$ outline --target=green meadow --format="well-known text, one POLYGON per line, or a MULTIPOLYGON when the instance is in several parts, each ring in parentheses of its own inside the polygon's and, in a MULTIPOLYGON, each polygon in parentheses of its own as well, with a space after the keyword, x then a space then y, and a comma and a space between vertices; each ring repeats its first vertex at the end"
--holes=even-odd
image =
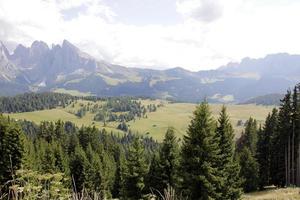
MULTIPOLYGON (((127 123, 129 127, 133 132, 137 132, 151 136, 159 141, 163 138, 164 134, 168 127, 174 127, 178 137, 182 137, 185 133, 192 116, 193 111, 195 110, 196 104, 188 103, 171 103, 166 101, 156 100, 141 100, 142 104, 146 105, 153 104, 162 104, 163 106, 159 107, 156 112, 147 112, 147 117, 143 118, 137 118, 134 120, 127 123)), ((56 121, 60 119, 64 121, 70 121, 74 123, 78 126, 95 126, 98 128, 105 128, 108 131, 112 131, 122 133, 117 127, 119 123, 117 122, 110 122, 104 127, 104 123, 93 121, 95 114, 88 112, 81 119, 75 115, 76 111, 83 105, 92 104, 101 104, 105 103, 100 101, 96 102, 78 100, 75 104, 75 106, 70 105, 65 108, 58 107, 54 109, 21 113, 8 114, 10 117, 19 120, 24 119, 38 123, 42 121, 56 121)), ((231 118, 231 120, 235 130, 236 136, 240 135, 244 127, 242 126, 237 126, 238 121, 241 120, 245 122, 250 116, 258 120, 259 123, 262 123, 268 113, 272 110, 273 106, 243 105, 226 105, 231 118)), ((212 114, 216 119, 222 106, 221 104, 210 104, 212 114)))

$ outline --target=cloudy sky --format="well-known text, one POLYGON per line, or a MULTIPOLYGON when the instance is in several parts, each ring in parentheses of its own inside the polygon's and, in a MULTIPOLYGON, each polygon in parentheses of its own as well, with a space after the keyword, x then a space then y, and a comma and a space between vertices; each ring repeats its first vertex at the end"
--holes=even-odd
POLYGON ((229 62, 238 61, 244 57, 260 57, 273 53, 284 52, 300 54, 300 0, 294 0, 25 0, 0 0, 0 39, 9 46, 19 43, 29 46, 35 40, 43 40, 49 44, 56 43, 61 43, 63 39, 67 39, 83 50, 99 59, 103 59, 110 62, 135 67, 151 67, 159 69, 178 66, 195 71, 206 69, 213 69, 229 62))

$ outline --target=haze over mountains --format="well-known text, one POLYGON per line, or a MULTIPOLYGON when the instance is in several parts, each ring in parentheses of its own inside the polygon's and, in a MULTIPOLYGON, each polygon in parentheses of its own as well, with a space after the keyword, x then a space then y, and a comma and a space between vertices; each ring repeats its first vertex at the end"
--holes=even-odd
POLYGON ((300 55, 290 55, 285 53, 269 55, 264 58, 258 59, 245 58, 239 63, 230 63, 215 70, 192 72, 179 67, 165 70, 157 70, 137 68, 129 68, 122 66, 111 64, 88 55, 66 40, 60 45, 54 45, 50 48, 47 44, 41 41, 36 41, 32 43, 31 47, 26 47, 20 44, 16 48, 13 53, 10 53, 1 41, 0 46, 0 95, 11 95, 33 91, 51 91, 61 88, 68 90, 76 90, 99 96, 118 96, 122 95, 139 96, 148 96, 162 98, 171 98, 183 101, 200 101, 206 98, 210 101, 215 102, 241 102, 256 96, 274 93, 284 93, 286 89, 296 84, 300 79, 300 55))

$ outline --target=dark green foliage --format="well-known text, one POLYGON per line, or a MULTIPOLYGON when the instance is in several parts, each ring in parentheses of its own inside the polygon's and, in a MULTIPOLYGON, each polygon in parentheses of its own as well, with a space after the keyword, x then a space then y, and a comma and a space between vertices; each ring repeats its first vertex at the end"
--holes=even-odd
POLYGON ((118 146, 116 149, 115 153, 116 167, 115 178, 112 191, 112 196, 115 198, 124 196, 123 186, 124 184, 124 176, 126 173, 126 160, 124 152, 122 152, 122 149, 118 146))
POLYGON ((125 199, 129 199, 136 200, 141 199, 144 193, 145 182, 145 178, 148 168, 145 161, 144 152, 144 148, 141 142, 138 138, 135 138, 132 144, 129 149, 127 161, 127 167, 125 177, 124 187, 125 195, 125 199))
POLYGON ((70 104, 73 100, 77 99, 77 97, 74 97, 70 95, 64 94, 46 92, 44 93, 27 93, 20 95, 19 95, 12 97, 0 97, 0 112, 5 113, 26 112, 34 111, 37 110, 52 109, 58 106, 60 106, 64 107, 70 104))
POLYGON ((149 112, 154 112, 158 109, 157 108, 155 104, 149 104, 151 105, 147 105, 147 108, 149 112))
POLYGON ((175 135, 174 130, 173 128, 168 128, 160 150, 159 152, 159 156, 161 171, 162 184, 163 188, 159 188, 162 193, 163 189, 167 188, 168 185, 174 188, 176 188, 178 183, 178 177, 179 157, 179 150, 178 141, 175 135))
MULTIPOLYGON (((1 141, 1 155, 4 159, 0 161, 1 163, 0 170, 1 184, 7 180, 11 180, 13 172, 20 168, 22 161, 24 169, 29 169, 42 174, 50 173, 53 174, 60 173, 67 177, 63 187, 79 192, 84 188, 91 196, 95 192, 102 198, 111 198, 111 192, 116 197, 124 196, 127 194, 124 189, 125 178, 128 174, 126 156, 131 159, 138 158, 139 168, 143 175, 141 180, 144 185, 144 179, 148 168, 146 164, 147 157, 152 157, 153 152, 157 152, 159 145, 150 138, 146 137, 140 139, 136 156, 132 155, 136 143, 131 143, 139 137, 130 134, 125 134, 121 137, 113 134, 109 134, 104 130, 100 131, 94 127, 84 127, 78 128, 69 122, 58 121, 54 123, 50 122, 43 122, 38 126, 33 123, 22 121, 17 122, 24 128, 26 135, 21 134, 21 130, 17 124, 1 116, 0 124, 1 141), (10 165, 10 153, 12 156, 12 171, 10 165)), ((139 181, 138 186, 141 186, 141 192, 143 188, 139 181)), ((131 161, 131 166, 135 165, 131 161)))
POLYGON ((252 153, 248 147, 246 146, 244 146, 240 153, 238 157, 241 168, 240 175, 244 180, 242 185, 245 192, 249 192, 257 190, 259 185, 258 162, 257 164, 257 162, 252 154, 252 153))
POLYGON ((70 170, 70 174, 72 178, 72 182, 74 191, 76 192, 80 192, 84 188, 84 184, 87 179, 86 174, 88 169, 88 162, 85 154, 81 147, 77 146, 73 155, 71 155, 70 160, 69 166, 70 170))
POLYGON ((80 118, 84 117, 85 116, 87 111, 86 107, 82 107, 84 108, 80 108, 75 115, 80 118))
POLYGON ((233 143, 234 135, 234 131, 230 122, 229 117, 226 111, 226 107, 223 106, 218 119, 218 124, 216 134, 219 140, 219 150, 220 148, 219 157, 219 169, 222 173, 224 180, 221 190, 222 194, 220 198, 225 200, 230 199, 239 199, 241 195, 241 180, 239 176, 240 168, 238 163, 234 157, 234 141, 233 143))
POLYGON ((288 91, 283 100, 279 111, 279 122, 278 126, 279 134, 279 142, 281 146, 282 147, 276 147, 280 149, 280 151, 278 156, 280 156, 279 161, 279 172, 278 176, 281 181, 282 186, 290 186, 290 171, 291 165, 290 161, 291 153, 291 141, 293 132, 292 115, 292 108, 291 91, 288 91))
POLYGON ((55 165, 56 163, 54 153, 52 147, 52 145, 43 141, 41 141, 42 143, 40 145, 41 153, 40 151, 41 157, 41 168, 43 173, 52 173, 54 172, 56 167, 55 165))
MULTIPOLYGON (((257 157, 259 164, 259 165, 260 187, 263 188, 263 186, 270 185, 272 176, 274 179, 275 178, 276 170, 275 168, 276 164, 275 162, 272 163, 272 151, 277 152, 276 148, 273 147, 273 141, 276 136, 277 132, 278 124, 278 113, 277 109, 273 109, 272 113, 267 116, 263 130, 260 130, 258 136, 258 142, 257 157), (270 172, 274 170, 274 177, 270 172), (272 167, 274 168, 271 170, 271 166, 272 167)), ((273 154, 275 157, 276 155, 273 154)))
POLYGON ((245 131, 237 142, 237 156, 239 159, 239 163, 241 168, 240 171, 240 177, 245 180, 243 180, 243 184, 242 185, 245 192, 255 191, 258 187, 259 181, 259 165, 256 159, 257 147, 258 135, 257 124, 256 120, 250 117, 248 121, 246 123, 245 131))
POLYGON ((24 136, 19 126, 15 123, 6 118, 4 118, 1 114, 0 116, 0 185, 4 184, 7 180, 11 180, 16 170, 20 168, 22 159, 23 147, 23 141, 24 136))
MULTIPOLYGON (((104 123, 109 122, 117 121, 122 123, 123 122, 128 122, 133 120, 137 117, 138 118, 145 117, 147 110, 141 103, 141 102, 129 97, 116 97, 112 98, 109 98, 105 99, 106 103, 102 106, 95 105, 92 109, 92 112, 97 114, 93 117, 95 121, 103 121, 104 123)), ((157 108, 155 104, 152 104, 147 106, 149 112, 155 112, 157 108)))
MULTIPOLYGON (((256 156, 259 165, 259 176, 260 180, 259 185, 261 189, 269 185, 275 185, 280 187, 297 185, 295 186, 300 186, 300 135, 300 114, 299 110, 300 100, 300 85, 296 85, 293 91, 288 90, 287 93, 281 101, 281 104, 278 113, 277 109, 273 109, 272 113, 268 115, 265 122, 265 126, 259 130, 258 138, 257 151, 256 155, 254 153, 252 148, 251 153, 256 156)), ((242 146, 251 147, 252 142, 247 143, 247 139, 252 139, 256 137, 244 137, 239 140, 239 146, 242 146)), ((246 171, 249 170, 249 177, 251 181, 250 174, 254 172, 250 170, 246 166, 250 166, 249 162, 241 171, 247 177, 246 171)), ((247 191, 256 189, 253 187, 246 187, 247 191)), ((248 133, 253 132, 248 128, 248 133)), ((255 165, 253 160, 253 166, 255 165)), ((252 183, 256 181, 252 181, 252 183)))
POLYGON ((163 177, 161 176, 162 172, 162 168, 160 164, 160 160, 158 154, 154 154, 151 160, 150 164, 149 171, 146 178, 146 189, 148 193, 153 193, 159 196, 163 189, 165 189, 163 177))
POLYGON ((245 141, 244 145, 248 147, 252 154, 252 155, 256 155, 257 143, 258 139, 257 130, 257 124, 256 120, 251 117, 250 117, 248 121, 246 122, 245 135, 245 141))
POLYGON ((123 131, 126 132, 128 131, 128 127, 126 123, 124 122, 123 122, 119 124, 117 128, 118 129, 123 131))
POLYGON ((106 121, 106 113, 103 111, 98 112, 94 117, 94 120, 97 121, 104 121, 102 122, 106 121))
POLYGON ((163 194, 164 190, 170 186, 174 188, 178 188, 178 182, 179 158, 179 150, 178 141, 174 133, 174 128, 168 128, 164 139, 161 147, 159 151, 158 155, 154 155, 151 162, 147 182, 147 186, 148 190, 153 192, 158 195, 163 194))
POLYGON ((219 150, 218 148, 219 142, 215 135, 216 123, 211 115, 208 104, 205 102, 199 105, 194 112, 194 115, 188 128, 187 134, 184 138, 181 155, 182 156, 181 163, 182 185, 185 195, 189 195, 189 199, 220 199, 221 193, 217 191, 222 182, 222 178, 218 169, 219 150))

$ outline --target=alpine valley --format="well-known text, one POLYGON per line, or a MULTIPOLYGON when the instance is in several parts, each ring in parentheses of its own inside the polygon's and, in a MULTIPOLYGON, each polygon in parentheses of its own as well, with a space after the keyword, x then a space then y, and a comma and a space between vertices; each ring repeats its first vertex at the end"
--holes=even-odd
POLYGON ((67 91, 75 91, 92 95, 101 96, 143 96, 159 98, 166 98, 180 101, 197 102, 205 98, 212 102, 231 102, 235 103, 242 102, 255 97, 270 94, 283 94, 289 88, 296 84, 300 79, 300 55, 291 55, 286 53, 274 54, 258 59, 245 58, 239 63, 232 63, 222 66, 215 70, 192 72, 179 67, 163 70, 158 70, 139 68, 133 68, 112 64, 105 61, 93 57, 83 52, 78 48, 66 40, 60 45, 54 45, 50 48, 45 42, 35 40, 29 48, 19 44, 11 54, 4 44, 0 42, 0 95, 13 95, 26 92, 56 91, 60 90, 67 91))

